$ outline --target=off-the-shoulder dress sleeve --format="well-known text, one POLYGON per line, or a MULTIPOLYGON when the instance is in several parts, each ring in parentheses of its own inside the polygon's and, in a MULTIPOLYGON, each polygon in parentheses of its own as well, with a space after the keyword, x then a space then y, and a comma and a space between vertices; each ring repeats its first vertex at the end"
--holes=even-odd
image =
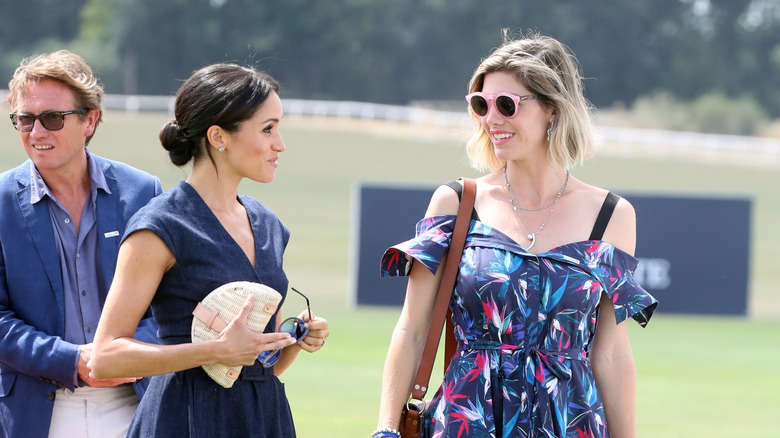
POLYGON ((380 273, 381 277, 394 276, 404 276, 409 275, 413 263, 416 259, 429 269, 432 273, 436 273, 443 257, 449 247, 456 216, 452 215, 442 215, 424 218, 416 224, 416 236, 409 240, 402 242, 387 249, 384 254, 380 266, 380 273))
POLYGON ((605 292, 612 301, 617 322, 619 323, 630 317, 644 327, 652 316, 659 302, 654 297, 638 284, 633 274, 639 263, 638 259, 606 242, 600 242, 590 247, 586 252, 587 261, 592 273, 598 278, 605 292))

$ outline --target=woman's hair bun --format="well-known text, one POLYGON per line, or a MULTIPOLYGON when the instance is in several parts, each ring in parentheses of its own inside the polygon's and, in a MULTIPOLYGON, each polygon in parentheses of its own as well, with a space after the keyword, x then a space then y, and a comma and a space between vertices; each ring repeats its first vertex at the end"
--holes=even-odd
POLYGON ((173 119, 165 123, 161 130, 159 136, 160 141, 163 147, 168 151, 169 157, 172 163, 177 166, 184 166, 192 159, 197 151, 197 147, 193 143, 186 135, 186 130, 178 124, 177 120, 173 119))

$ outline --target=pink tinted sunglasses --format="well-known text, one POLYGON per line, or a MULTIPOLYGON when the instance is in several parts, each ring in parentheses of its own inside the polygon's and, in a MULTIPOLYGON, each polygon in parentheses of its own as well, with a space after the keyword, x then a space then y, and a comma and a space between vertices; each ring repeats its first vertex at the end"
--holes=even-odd
POLYGON ((495 107, 501 115, 507 118, 511 118, 516 115, 521 101, 535 99, 540 96, 536 94, 531 94, 520 96, 505 92, 494 94, 487 94, 480 92, 475 92, 467 95, 465 97, 473 113, 481 118, 486 117, 489 111, 489 102, 494 102, 495 107))

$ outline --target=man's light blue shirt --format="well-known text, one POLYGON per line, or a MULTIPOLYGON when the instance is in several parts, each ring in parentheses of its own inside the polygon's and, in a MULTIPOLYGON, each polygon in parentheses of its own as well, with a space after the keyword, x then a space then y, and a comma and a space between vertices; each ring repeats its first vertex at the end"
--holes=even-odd
POLYGON ((31 204, 45 200, 50 216, 61 269, 64 293, 65 317, 65 330, 63 339, 68 342, 79 345, 93 342, 95 331, 100 317, 101 309, 99 296, 106 293, 98 250, 98 241, 96 221, 96 204, 98 189, 110 194, 103 172, 94 162, 87 151, 88 170, 90 179, 90 191, 82 212, 78 233, 72 218, 68 212, 52 193, 31 161, 31 204))

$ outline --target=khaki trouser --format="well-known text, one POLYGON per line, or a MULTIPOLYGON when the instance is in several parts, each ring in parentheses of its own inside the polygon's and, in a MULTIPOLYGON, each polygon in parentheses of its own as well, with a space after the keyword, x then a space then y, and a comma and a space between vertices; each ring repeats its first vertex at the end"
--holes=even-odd
POLYGON ((95 438, 125 438, 131 421, 139 401, 131 384, 126 384, 114 387, 98 388, 87 387, 78 388, 74 391, 66 389, 57 389, 49 432, 49 438, 70 438, 74 437, 95 438))

